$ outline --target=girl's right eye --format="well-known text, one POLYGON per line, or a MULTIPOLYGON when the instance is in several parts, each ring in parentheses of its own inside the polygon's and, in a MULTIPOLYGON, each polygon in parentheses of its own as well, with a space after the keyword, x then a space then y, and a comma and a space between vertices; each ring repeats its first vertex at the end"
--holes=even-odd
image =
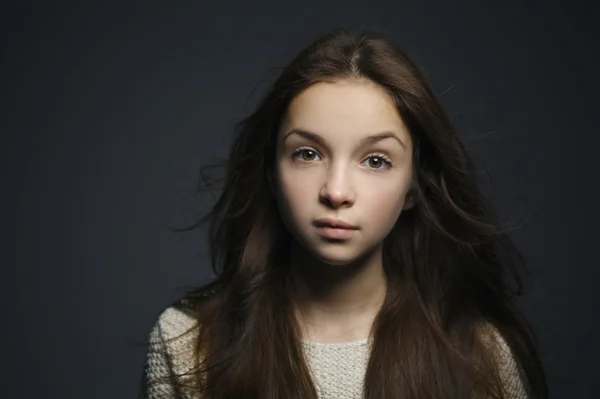
POLYGON ((316 151, 311 148, 305 147, 295 150, 292 154, 292 158, 295 159, 299 160, 303 162, 310 162, 315 160, 314 157, 319 155, 316 151), (298 159, 298 156, 302 157, 300 158, 302 159, 298 159))

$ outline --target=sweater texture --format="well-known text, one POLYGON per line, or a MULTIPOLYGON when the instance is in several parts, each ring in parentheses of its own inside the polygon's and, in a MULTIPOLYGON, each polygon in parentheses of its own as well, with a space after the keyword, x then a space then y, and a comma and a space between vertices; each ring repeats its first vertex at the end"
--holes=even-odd
MULTIPOLYGON (((183 334, 198 324, 194 314, 178 307, 173 306, 165 309, 161 314, 149 334, 149 346, 145 361, 143 383, 147 388, 146 397, 152 399, 165 398, 198 398, 185 388, 181 389, 168 382, 155 383, 160 379, 189 372, 194 364, 194 350, 197 333, 183 334)), ((372 342, 368 338, 356 341, 344 343, 322 343, 307 341, 301 341, 319 399, 362 399, 363 384, 372 342)), ((495 333, 496 342, 500 350, 498 359, 504 388, 508 398, 515 399, 526 399, 527 395, 516 364, 506 343, 498 333, 495 333)))

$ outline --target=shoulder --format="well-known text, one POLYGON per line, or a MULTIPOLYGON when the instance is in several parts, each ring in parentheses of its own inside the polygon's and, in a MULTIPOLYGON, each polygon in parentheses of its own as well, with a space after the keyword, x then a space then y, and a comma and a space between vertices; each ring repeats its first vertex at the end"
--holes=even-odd
POLYGON ((176 347, 181 348, 190 345, 193 332, 198 326, 198 319, 195 310, 187 306, 183 300, 178 302, 162 310, 158 316, 155 323, 152 328, 149 337, 150 345, 161 345, 170 348, 176 347))
POLYGON ((498 328, 491 323, 485 322, 480 324, 478 331, 479 333, 479 337, 483 343, 487 347, 493 350, 494 354, 501 357, 507 357, 511 352, 510 348, 507 342, 498 328))
POLYGON ((509 344, 497 327, 490 323, 483 323, 479 329, 479 336, 482 342, 489 350, 492 355, 492 359, 499 371, 503 387, 510 398, 528 398, 525 387, 523 374, 514 356, 514 354, 509 344))
POLYGON ((193 369, 197 334, 198 319, 192 310, 180 304, 174 304, 162 310, 159 314, 148 336, 148 348, 144 371, 143 390, 145 397, 154 398, 174 397, 180 389, 174 378, 178 379, 193 369))
POLYGON ((184 296, 168 306, 160 312, 154 325, 150 333, 150 343, 163 345, 168 349, 189 349, 197 336, 200 328, 200 314, 203 307, 216 291, 214 287, 216 283, 211 284, 189 292, 184 296))
POLYGON ((169 373, 180 374, 190 371, 195 363, 195 350, 197 346, 199 323, 194 311, 180 304, 175 304, 164 309, 159 315, 148 336, 148 352, 147 357, 148 361, 147 365, 149 373, 154 373, 158 371, 164 374, 167 370, 169 373))

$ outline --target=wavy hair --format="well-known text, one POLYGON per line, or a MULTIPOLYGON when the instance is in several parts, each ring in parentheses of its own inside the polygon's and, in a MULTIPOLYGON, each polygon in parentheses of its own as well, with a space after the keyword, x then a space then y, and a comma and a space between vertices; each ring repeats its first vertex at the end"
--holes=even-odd
MULTIPOLYGON (((197 365, 189 375, 187 387, 202 392, 202 398, 288 398, 317 399, 317 393, 303 353, 289 291, 288 248, 292 238, 282 222, 272 189, 277 133, 290 101, 305 89, 318 82, 332 82, 342 79, 367 79, 387 92, 413 139, 413 184, 409 194, 415 198, 415 205, 402 213, 383 243, 383 265, 388 285, 387 294, 371 328, 373 342, 364 382, 364 397, 370 399, 393 398, 506 398, 493 346, 485 345, 487 326, 500 334, 508 345, 530 397, 547 398, 548 392, 534 332, 516 302, 523 293, 523 279, 529 273, 522 256, 508 236, 509 226, 498 221, 489 202, 481 194, 475 164, 436 96, 426 76, 404 52, 378 32, 364 30, 356 34, 337 29, 313 41, 284 68, 251 114, 236 125, 234 140, 225 167, 222 190, 213 207, 199 221, 176 231, 191 231, 208 223, 208 236, 214 280, 187 293, 182 301, 194 307, 197 321, 194 353, 197 365)), ((209 187, 203 171, 199 191, 209 187)), ((182 385, 183 377, 172 382, 182 385)))

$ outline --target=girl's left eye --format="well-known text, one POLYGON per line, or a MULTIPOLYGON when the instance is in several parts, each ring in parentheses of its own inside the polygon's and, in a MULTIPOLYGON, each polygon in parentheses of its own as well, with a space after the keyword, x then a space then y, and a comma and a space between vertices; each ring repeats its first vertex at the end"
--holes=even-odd
POLYGON ((366 159, 369 160, 377 160, 377 164, 382 164, 382 163, 387 166, 384 168, 382 168, 375 166, 375 169, 381 169, 392 168, 392 163, 390 158, 383 154, 378 154, 380 153, 377 154, 372 154, 366 159))
MULTIPOLYGON (((390 158, 384 154, 380 153, 373 153, 367 157, 366 161, 372 160, 376 161, 371 163, 372 169, 381 170, 387 169, 393 166, 392 162, 390 158), (385 167, 381 167, 382 164, 385 167)), ((292 155, 292 159, 299 160, 302 162, 309 162, 313 161, 315 156, 319 156, 317 152, 310 148, 300 148, 295 151, 292 155), (303 155, 306 154, 310 159, 306 159, 303 155), (297 159, 299 154, 302 159, 297 159)))

